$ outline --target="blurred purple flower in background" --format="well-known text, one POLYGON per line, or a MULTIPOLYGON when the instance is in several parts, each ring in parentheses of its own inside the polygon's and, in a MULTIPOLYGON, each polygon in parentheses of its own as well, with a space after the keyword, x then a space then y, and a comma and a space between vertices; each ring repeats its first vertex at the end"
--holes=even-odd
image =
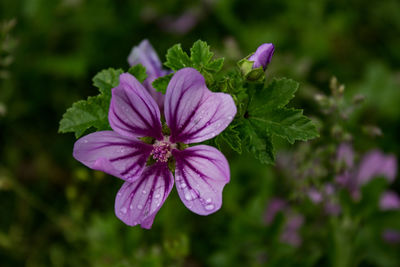
POLYGON ((388 180, 390 183, 394 181, 397 173, 397 158, 393 155, 384 155, 380 150, 373 150, 368 152, 362 159, 358 166, 353 166, 354 156, 353 148, 348 144, 341 144, 337 151, 337 162, 346 162, 346 167, 335 179, 336 183, 349 190, 355 200, 356 199, 360 198, 360 190, 361 186, 367 183, 374 178, 381 176, 388 180))
POLYGON ((165 31, 170 33, 181 34, 181 35, 185 34, 195 27, 198 23, 199 19, 199 13, 194 10, 186 10, 186 11, 181 14, 181 15, 177 17, 171 16, 166 16, 160 19, 158 25, 159 23, 160 28, 165 31))
POLYGON ((155 100, 160 108, 161 111, 163 111, 164 101, 165 96, 162 93, 158 92, 153 88, 152 83, 155 79, 166 75, 170 73, 170 71, 165 70, 162 68, 162 64, 156 52, 150 43, 146 38, 137 46, 133 47, 128 57, 128 63, 132 66, 139 64, 141 64, 146 68, 146 72, 148 76, 143 84, 146 89, 155 100))
POLYGON ((149 93, 132 75, 125 73, 121 75, 119 87, 113 88, 108 120, 113 131, 100 131, 85 136, 76 141, 73 154, 76 159, 90 168, 108 173, 125 181, 117 195, 115 203, 115 215, 129 226, 140 224, 142 228, 150 228, 158 211, 173 188, 173 175, 169 168, 169 164, 175 162, 175 180, 179 196, 187 208, 200 215, 207 215, 218 210, 222 204, 222 189, 230 179, 229 165, 223 154, 213 147, 200 145, 184 148, 185 144, 198 143, 214 137, 224 130, 233 119, 236 113, 236 106, 231 96, 223 93, 213 93, 206 86, 203 76, 196 69, 186 68, 176 72, 167 87, 164 110, 166 123, 170 130, 170 135, 165 135, 162 130, 159 107, 149 93), (150 144, 138 139, 142 137, 151 137, 154 141, 150 144))
POLYGON ((304 222, 304 218, 302 215, 294 213, 288 205, 286 201, 280 198, 274 198, 270 199, 266 210, 264 216, 263 221, 269 226, 274 220, 279 212, 284 212, 286 219, 284 227, 280 237, 281 242, 284 243, 289 244, 293 246, 299 246, 301 243, 301 238, 298 232, 300 228, 304 222))
POLYGON ((286 201, 280 198, 272 198, 270 200, 265 213, 264 216, 264 222, 268 224, 272 223, 276 216, 278 212, 285 210, 287 203, 286 205, 286 201))
POLYGON ((379 205, 380 209, 385 211, 388 210, 396 210, 400 209, 400 198, 396 192, 392 191, 387 191, 383 193, 380 199, 379 205))
POLYGON ((304 218, 302 215, 298 214, 289 214, 282 233, 280 237, 281 242, 297 247, 301 245, 302 240, 300 235, 299 234, 299 229, 300 229, 304 222, 304 218))
POLYGON ((400 243, 400 231, 392 229, 386 229, 382 234, 382 238, 388 243, 392 244, 396 244, 400 243))
POLYGON ((258 68, 262 66, 264 70, 268 67, 267 66, 271 61, 274 51, 274 45, 271 43, 266 43, 259 46, 254 54, 253 54, 247 59, 250 61, 254 61, 253 68, 258 68))

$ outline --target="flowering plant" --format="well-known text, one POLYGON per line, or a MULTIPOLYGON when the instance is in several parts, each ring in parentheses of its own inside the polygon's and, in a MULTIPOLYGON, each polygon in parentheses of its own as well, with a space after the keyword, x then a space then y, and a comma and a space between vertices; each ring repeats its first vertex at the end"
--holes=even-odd
POLYGON ((90 168, 103 171, 125 181, 116 198, 115 209, 117 217, 127 224, 133 226, 139 224, 145 228, 150 228, 157 212, 171 191, 175 180, 180 198, 189 210, 202 215, 207 215, 219 209, 222 203, 222 189, 230 179, 229 164, 219 149, 226 143, 230 148, 240 154, 244 149, 252 154, 262 163, 271 164, 275 159, 273 140, 275 136, 286 139, 290 143, 299 140, 308 140, 318 136, 317 129, 310 119, 303 115, 301 110, 286 107, 299 87, 297 82, 284 78, 265 83, 265 69, 270 62, 274 49, 272 44, 261 45, 255 53, 239 62, 240 72, 236 69, 221 73, 224 58, 214 59, 208 45, 202 41, 195 42, 190 50, 190 58, 177 43, 167 51, 165 66, 171 70, 164 70, 156 53, 148 41, 144 40, 139 46, 133 48, 128 60, 131 67, 126 73, 121 69, 105 69, 93 77, 93 84, 101 90, 99 95, 74 103, 64 115, 60 123, 60 132, 74 132, 77 138, 82 137, 75 143, 73 155, 76 159, 90 168), (207 141, 207 145, 188 145, 207 141))

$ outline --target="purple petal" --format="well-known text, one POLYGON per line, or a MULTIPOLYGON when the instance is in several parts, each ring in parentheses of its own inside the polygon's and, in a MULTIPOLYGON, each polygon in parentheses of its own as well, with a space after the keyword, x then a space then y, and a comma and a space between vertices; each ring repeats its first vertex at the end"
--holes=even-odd
POLYGON ((133 183, 125 182, 117 194, 115 202, 115 213, 117 217, 127 225, 134 226, 140 223, 142 228, 150 229, 153 223, 155 216, 161 207, 171 191, 173 186, 173 177, 166 164, 156 163, 155 164, 147 167, 140 178, 133 183))
POLYGON ((122 136, 115 132, 111 131, 100 131, 84 136, 75 142, 73 154, 74 158, 90 168, 102 171, 127 181, 135 181, 141 174, 152 149, 151 145, 122 136))
POLYGON ((203 76, 196 70, 192 68, 184 68, 175 73, 168 86, 166 94, 164 111, 167 123, 171 130, 171 141, 175 142, 192 143, 201 142, 214 137, 224 130, 233 119, 236 114, 236 106, 231 96, 223 93, 212 93, 206 86, 203 76))
POLYGON ((396 210, 400 209, 400 198, 397 193, 396 193, 392 191, 386 191, 388 192, 384 192, 380 199, 380 201, 379 205, 381 210, 396 210))
POLYGON ((112 129, 122 135, 130 137, 139 137, 150 136, 160 140, 162 139, 161 129, 160 114, 159 108, 154 100, 134 76, 126 73, 120 75, 120 82, 119 86, 113 89, 109 113, 109 121, 112 129))
POLYGON ((129 64, 132 66, 139 64, 141 64, 146 68, 147 78, 143 83, 143 84, 147 90, 157 103, 162 111, 163 108, 165 96, 162 93, 158 92, 153 88, 152 83, 155 79, 168 74, 169 71, 163 70, 161 62, 156 52, 150 43, 146 38, 137 46, 133 47, 128 59, 129 64))
POLYGON ((137 46, 133 47, 128 57, 128 61, 131 66, 137 65, 138 64, 142 64, 146 69, 148 76, 155 76, 159 77, 164 75, 162 68, 162 64, 156 52, 150 43, 146 38, 137 46))
POLYGON ((175 177, 177 190, 181 199, 187 208, 200 215, 207 215, 216 211, 222 206, 222 193, 224 186, 230 181, 230 172, 228 162, 222 153, 216 149, 212 147, 204 145, 193 146, 182 151, 174 150, 172 152, 176 160, 176 166, 175 177))
POLYGON ((347 168, 352 168, 354 164, 354 154, 353 147, 348 143, 343 143, 341 144, 340 144, 337 150, 337 161, 339 162, 343 162, 345 163, 347 168))
POLYGON ((397 161, 395 156, 390 155, 386 156, 381 151, 377 150, 373 150, 366 154, 362 160, 360 164, 359 171, 358 170, 357 180, 360 185, 364 184, 368 182, 373 178, 379 176, 384 176, 389 182, 393 182, 397 173, 397 161))
POLYGON ((248 60, 250 61, 254 61, 253 68, 259 68, 261 65, 265 71, 267 66, 270 62, 272 58, 274 51, 274 45, 271 43, 266 43, 259 46, 254 54, 251 55, 248 60))

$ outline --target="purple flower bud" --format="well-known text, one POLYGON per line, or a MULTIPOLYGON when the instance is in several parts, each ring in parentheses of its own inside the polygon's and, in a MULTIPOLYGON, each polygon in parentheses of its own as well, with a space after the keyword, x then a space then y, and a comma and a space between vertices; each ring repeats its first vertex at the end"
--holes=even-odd
POLYGON ((396 244, 400 243, 400 232, 396 230, 391 229, 387 229, 383 232, 382 237, 387 243, 396 244))
POLYGON ((384 192, 380 199, 380 201, 379 205, 381 210, 395 210, 400 209, 400 198, 395 192, 391 191, 387 191, 385 192, 384 192))
POLYGON ((247 59, 250 61, 254 61, 253 68, 258 68, 262 66, 264 70, 266 69, 268 64, 270 63, 272 56, 274 52, 274 45, 271 43, 266 43, 259 46, 254 54, 253 54, 247 59))

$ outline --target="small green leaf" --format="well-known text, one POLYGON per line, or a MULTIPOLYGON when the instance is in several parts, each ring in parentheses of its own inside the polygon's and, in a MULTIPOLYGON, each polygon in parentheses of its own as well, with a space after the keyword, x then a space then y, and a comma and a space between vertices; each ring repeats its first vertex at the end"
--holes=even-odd
POLYGON ((173 75, 173 73, 172 73, 165 76, 155 79, 152 84, 153 88, 158 92, 165 94, 166 92, 167 87, 173 75))
POLYGON ((206 70, 209 71, 214 72, 218 72, 222 69, 224 62, 224 58, 218 58, 208 63, 205 67, 206 70))
POLYGON ((118 86, 119 84, 119 76, 123 73, 123 69, 116 69, 110 68, 108 69, 102 70, 93 77, 93 85, 98 88, 101 93, 107 95, 111 95, 111 89, 118 86))
POLYGON ((299 86, 297 82, 290 79, 283 78, 279 79, 275 79, 268 85, 261 90, 257 90, 253 96, 249 105, 249 111, 253 111, 267 109, 279 108, 283 107, 288 104, 291 99, 292 99, 299 86))
POLYGON ((230 125, 219 135, 233 150, 240 154, 242 153, 241 140, 239 134, 239 133, 235 128, 235 126, 231 125, 230 125))
POLYGON ((147 77, 147 75, 146 70, 144 66, 140 64, 138 64, 136 65, 131 67, 128 71, 128 73, 129 73, 136 77, 136 78, 141 84, 147 77))
POLYGON ((318 137, 318 132, 316 127, 310 119, 303 115, 303 111, 298 109, 294 109, 280 108, 281 109, 267 110, 259 112, 255 114, 251 113, 249 114, 249 118, 253 123, 258 125, 269 133, 285 138, 289 143, 293 144, 296 140, 300 140, 304 141, 318 137))
POLYGON ((208 64, 213 56, 213 54, 210 50, 210 48, 206 42, 199 40, 193 44, 193 45, 190 51, 191 51, 191 56, 190 58, 195 67, 201 68, 202 67, 208 65, 208 64))
POLYGON ((176 71, 182 68, 188 67, 192 67, 192 63, 189 57, 186 52, 183 51, 181 46, 180 44, 176 44, 167 51, 166 58, 167 61, 163 64, 166 66, 175 71, 176 71))
POLYGON ((88 128, 94 127, 98 130, 104 130, 109 129, 108 116, 108 111, 110 102, 110 98, 103 95, 99 95, 94 97, 90 97, 86 100, 82 100, 74 103, 64 114, 60 122, 59 131, 61 133, 74 132, 76 137, 79 138, 88 128))
POLYGON ((248 119, 242 119, 238 127, 238 131, 240 131, 240 135, 244 147, 258 159, 261 163, 266 164, 274 164, 275 158, 275 154, 274 150, 271 136, 267 132, 257 125, 253 125, 248 119))

